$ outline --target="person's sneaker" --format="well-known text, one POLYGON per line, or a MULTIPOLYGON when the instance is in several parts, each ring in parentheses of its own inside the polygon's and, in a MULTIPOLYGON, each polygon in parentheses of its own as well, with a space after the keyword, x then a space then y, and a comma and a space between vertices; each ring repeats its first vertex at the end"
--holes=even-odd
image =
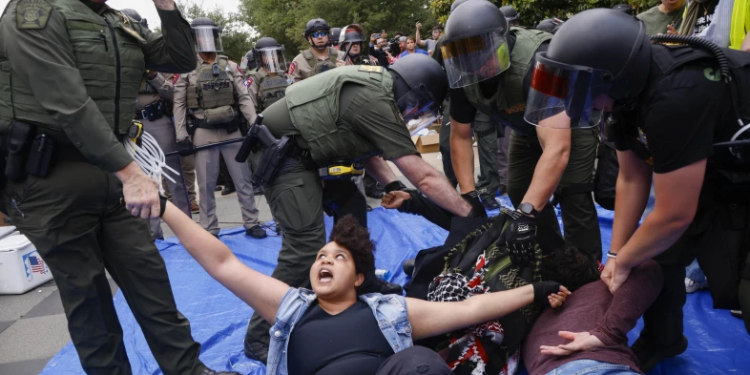
POLYGON ((481 200, 486 210, 495 210, 500 208, 499 204, 494 197, 483 197, 481 200))
POLYGON ((254 186, 253 189, 253 194, 257 196, 258 195, 260 195, 264 194, 264 189, 262 187, 258 186, 254 186))
POLYGON ((734 316, 738 318, 743 319, 743 312, 740 310, 730 310, 730 313, 734 316))
POLYGON ((246 337, 244 344, 244 352, 247 358, 267 364, 268 353, 269 347, 266 343, 256 340, 251 340, 246 337))
POLYGON ((258 239, 262 239, 267 237, 267 234, 265 230, 258 225, 256 225, 246 230, 246 235, 258 239))
POLYGON ((226 371, 218 372, 210 369, 206 369, 200 374, 203 375, 240 375, 240 373, 231 371, 226 371))
POLYGON ((377 183, 373 186, 366 186, 365 188, 365 192, 366 196, 377 199, 381 199, 385 195, 384 186, 379 183, 377 183))
POLYGON ((236 190, 234 186, 226 185, 225 186, 221 192, 221 195, 224 196, 234 193, 236 190))
POLYGON ((683 335, 682 339, 675 343, 664 348, 654 348, 652 344, 645 339, 639 337, 631 347, 639 362, 641 371, 646 373, 653 369, 658 363, 664 359, 677 356, 683 353, 688 347, 688 339, 683 335))
POLYGON ((699 290, 708 288, 708 283, 707 281, 701 282, 696 282, 696 281, 686 277, 684 281, 685 283, 686 292, 689 293, 693 293, 699 290))
POLYGON ((193 214, 197 214, 200 213, 200 209, 198 204, 196 202, 192 202, 191 205, 191 211, 193 214))
POLYGON ((496 196, 500 197, 507 194, 507 186, 504 184, 500 184, 497 193, 496 191, 496 196))

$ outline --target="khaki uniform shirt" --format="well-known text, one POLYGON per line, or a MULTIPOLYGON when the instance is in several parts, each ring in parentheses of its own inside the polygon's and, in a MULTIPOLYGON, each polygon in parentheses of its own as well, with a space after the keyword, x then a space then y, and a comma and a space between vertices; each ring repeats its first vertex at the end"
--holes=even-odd
MULTIPOLYGON (((301 52, 294 59, 290 66, 288 73, 289 77, 292 79, 293 83, 306 79, 313 75, 313 67, 310 66, 305 58, 301 52)), ((321 58, 315 57, 316 61, 320 61, 321 62, 329 59, 330 56, 327 51, 325 58, 321 58)), ((330 49, 326 50, 329 51, 330 49)))
POLYGON ((163 99, 167 101, 173 101, 174 78, 175 74, 157 73, 154 78, 147 81, 158 91, 154 93, 139 93, 137 99, 136 110, 140 111, 146 106, 158 100, 163 99))

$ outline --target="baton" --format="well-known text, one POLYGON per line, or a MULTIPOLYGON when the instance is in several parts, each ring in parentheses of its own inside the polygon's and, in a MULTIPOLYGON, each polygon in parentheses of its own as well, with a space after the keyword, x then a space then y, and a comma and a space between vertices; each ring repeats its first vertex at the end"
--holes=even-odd
MULTIPOLYGON (((199 151, 221 146, 226 145, 242 142, 244 140, 244 136, 239 138, 218 142, 210 143, 205 145, 199 146, 194 148, 194 153, 199 151)), ((165 158, 166 157, 178 154, 178 150, 165 154, 165 158)))
POLYGON ((750 139, 746 140, 735 141, 723 142, 714 144, 714 147, 723 147, 750 146, 750 139))

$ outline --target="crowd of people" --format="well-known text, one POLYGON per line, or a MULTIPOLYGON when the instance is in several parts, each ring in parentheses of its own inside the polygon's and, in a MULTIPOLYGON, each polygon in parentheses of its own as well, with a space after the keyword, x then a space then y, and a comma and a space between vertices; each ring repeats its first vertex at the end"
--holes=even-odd
POLYGON ((732 310, 750 330, 750 116, 750 2, 741 0, 666 0, 639 15, 628 5, 584 11, 565 20, 553 18, 528 26, 517 9, 483 0, 453 0, 447 24, 432 27, 430 39, 422 39, 420 21, 413 36, 384 30, 368 35, 359 23, 333 29, 322 17, 309 20, 302 36, 310 45, 287 64, 284 47, 270 36, 262 36, 238 63, 222 53, 222 26, 205 16, 187 22, 171 0, 154 0, 163 32, 153 32, 135 9, 110 9, 104 0, 11 0, 0 23, 0 147, 4 154, 0 209, 38 249, 57 282, 71 337, 87 375, 132 373, 105 272, 109 273, 122 290, 164 374, 237 374, 210 370, 199 360, 200 344, 193 340, 188 320, 177 310, 163 259, 153 244, 167 224, 193 258, 215 279, 254 309, 244 341, 244 355, 267 365, 268 374, 515 374, 523 364, 530 374, 642 374, 687 349, 682 310, 688 292, 709 287, 716 308, 732 310), (407 285, 392 284, 375 275, 375 246, 367 229, 367 196, 382 199, 382 207, 421 216, 450 232, 444 244, 421 252, 402 266, 411 279, 407 285), (271 277, 245 266, 221 240, 214 192, 236 193, 247 237, 263 239, 270 228, 259 221, 255 196, 264 194, 283 242, 271 277), (439 123, 443 173, 423 161, 406 125, 439 123), (603 250, 596 203, 615 211, 611 247, 603 250), (638 340, 629 347, 627 334, 642 316, 645 324, 638 340), (323 215, 334 217, 334 228, 327 239, 323 215), (507 194, 514 208, 501 208, 496 197, 507 194), (179 172, 175 179, 152 170, 163 167, 179 172), (478 148, 480 175, 475 180, 474 145, 478 148), (641 220, 653 190, 654 210, 641 220), (398 179, 388 160, 414 188, 398 179))

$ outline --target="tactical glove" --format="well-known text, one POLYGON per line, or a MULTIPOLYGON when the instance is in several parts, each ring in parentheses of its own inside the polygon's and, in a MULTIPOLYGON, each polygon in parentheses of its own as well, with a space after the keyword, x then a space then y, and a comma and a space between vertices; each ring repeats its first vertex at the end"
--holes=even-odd
POLYGON ((534 305, 544 308, 551 307, 548 297, 551 294, 557 294, 560 290, 560 283, 553 281, 545 281, 543 282, 538 282, 532 284, 534 291, 534 305))
POLYGON ((167 201, 168 201, 167 198, 161 195, 159 195, 160 205, 160 212, 159 216, 160 218, 163 216, 166 209, 167 201))
POLYGON ((385 186, 385 193, 389 193, 393 191, 407 191, 407 187, 399 180, 397 180, 390 183, 385 186))
POLYGON ((480 199, 479 200, 479 195, 477 191, 472 191, 461 195, 461 197, 467 201, 471 205, 472 209, 467 217, 474 218, 486 218, 487 216, 486 211, 480 199))
POLYGON ((177 142, 177 150, 180 156, 184 156, 183 157, 191 155, 195 153, 194 145, 193 144, 188 137, 186 139, 177 142))
POLYGON ((534 256, 536 240, 536 222, 534 217, 527 216, 517 211, 504 208, 500 212, 508 216, 508 220, 503 235, 512 263, 521 268, 530 266, 534 260, 534 256))

